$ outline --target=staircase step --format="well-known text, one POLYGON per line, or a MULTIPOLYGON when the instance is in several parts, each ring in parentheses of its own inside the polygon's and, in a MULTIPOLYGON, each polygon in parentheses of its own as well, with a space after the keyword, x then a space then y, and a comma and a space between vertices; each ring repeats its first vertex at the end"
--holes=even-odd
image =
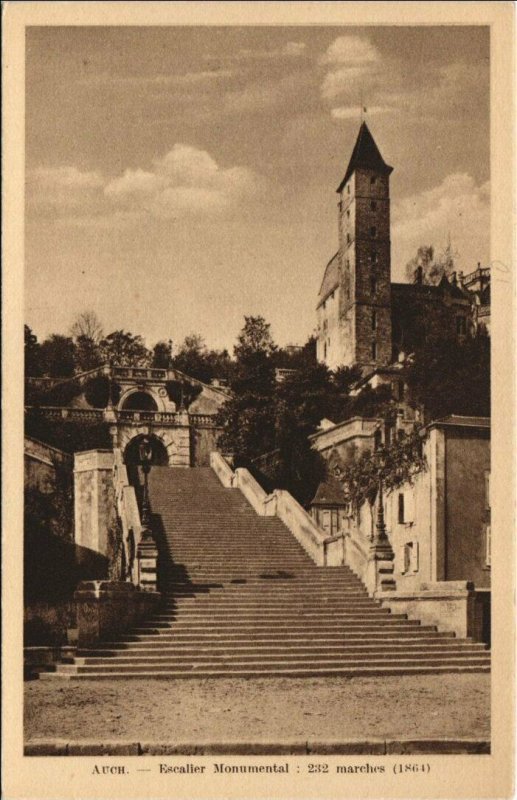
POLYGON ((72 663, 59 665, 55 673, 43 673, 42 679, 169 679, 233 677, 244 678, 432 674, 462 672, 487 672, 490 668, 490 652, 485 646, 406 618, 404 614, 392 614, 369 596, 361 580, 346 566, 319 568, 278 518, 258 516, 238 489, 225 489, 210 468, 180 469, 152 468, 149 479, 151 504, 160 555, 160 585, 164 599, 159 609, 132 629, 94 647, 80 649, 72 663))

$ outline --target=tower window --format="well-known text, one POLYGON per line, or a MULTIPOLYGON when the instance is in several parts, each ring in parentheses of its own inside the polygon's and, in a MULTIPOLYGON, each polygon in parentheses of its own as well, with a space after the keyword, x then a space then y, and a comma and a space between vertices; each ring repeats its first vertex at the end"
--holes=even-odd
POLYGON ((341 213, 343 207, 343 203, 341 199, 338 202, 338 207, 341 213))
POLYGON ((351 241, 351 237, 349 233, 347 233, 347 242, 349 245, 351 241))
POLYGON ((327 345, 325 341, 324 346, 324 359, 328 358, 327 357, 327 345))
POLYGON ((371 280, 371 293, 373 296, 376 292, 377 288, 377 281, 375 277, 372 277, 371 280))
POLYGON ((347 188, 347 193, 350 194, 350 186, 348 183, 347 188))
POLYGON ((399 492, 398 497, 398 524, 404 524, 405 522, 404 494, 399 492))
POLYGON ((348 258, 346 261, 346 268, 349 269, 350 269, 350 262, 348 258))
POLYGON ((372 211, 376 211, 377 209, 377 202, 375 201, 371 201, 370 206, 370 207, 372 211))
POLYGON ((371 226, 370 229, 370 234, 372 238, 376 238, 377 234, 377 230, 376 226, 371 226))
POLYGON ((372 311, 371 324, 372 330, 376 330, 377 324, 377 318, 376 311, 374 308, 372 311))
POLYGON ((350 212, 351 211, 347 210, 346 215, 347 215, 347 219, 350 219, 350 212))
POLYGON ((372 360, 376 360, 377 358, 377 346, 376 342, 372 342, 371 352, 372 354, 372 360))

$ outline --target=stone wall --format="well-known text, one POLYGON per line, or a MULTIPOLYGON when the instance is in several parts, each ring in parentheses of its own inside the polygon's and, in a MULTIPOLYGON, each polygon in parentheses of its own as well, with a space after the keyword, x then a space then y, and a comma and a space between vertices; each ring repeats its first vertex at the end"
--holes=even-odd
POLYGON ((473 580, 477 588, 490 587, 490 571, 486 562, 486 528, 490 521, 489 499, 486 494, 485 474, 490 471, 490 445, 489 430, 482 436, 479 431, 474 434, 460 429, 447 430, 446 441, 446 506, 445 511, 447 522, 445 553, 446 580, 473 580))
POLYGON ((106 556, 109 548, 109 532, 115 500, 113 480, 113 451, 93 450, 75 454, 74 469, 75 534, 75 543, 106 556))
POLYGON ((56 465, 61 465, 71 471, 73 466, 73 457, 58 449, 30 437, 25 436, 24 441, 24 488, 35 488, 44 493, 51 493, 55 487, 56 465))

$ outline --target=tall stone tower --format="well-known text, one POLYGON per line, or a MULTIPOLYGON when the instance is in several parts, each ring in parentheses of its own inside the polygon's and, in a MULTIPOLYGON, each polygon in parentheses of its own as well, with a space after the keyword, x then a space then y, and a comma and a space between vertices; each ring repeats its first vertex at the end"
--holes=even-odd
POLYGON ((385 163, 367 126, 363 121, 345 175, 337 190, 339 197, 339 250, 327 267, 320 293, 318 305, 318 357, 330 367, 360 365, 365 371, 389 364, 392 358, 391 304, 390 219, 389 177, 393 168, 385 163))

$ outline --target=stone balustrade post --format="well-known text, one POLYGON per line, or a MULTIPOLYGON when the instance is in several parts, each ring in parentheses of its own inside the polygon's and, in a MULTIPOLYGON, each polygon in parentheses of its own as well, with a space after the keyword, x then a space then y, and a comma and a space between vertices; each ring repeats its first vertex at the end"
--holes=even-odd
POLYGON ((396 589, 396 583, 393 577, 394 569, 394 553, 387 535, 384 517, 382 480, 379 480, 378 506, 376 523, 374 536, 368 551, 368 558, 365 581, 368 590, 370 594, 380 591, 391 591, 396 589))

